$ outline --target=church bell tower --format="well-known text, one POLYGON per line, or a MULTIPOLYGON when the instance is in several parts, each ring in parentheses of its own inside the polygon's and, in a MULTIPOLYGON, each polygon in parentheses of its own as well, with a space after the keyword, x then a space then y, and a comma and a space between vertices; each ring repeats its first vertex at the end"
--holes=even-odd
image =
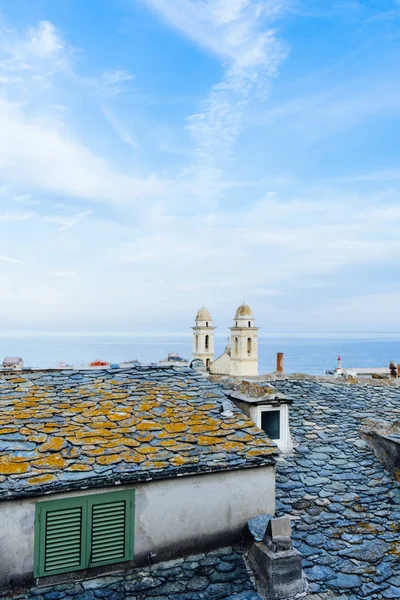
POLYGON ((215 327, 212 326, 212 318, 208 309, 203 306, 197 313, 194 327, 192 327, 193 331, 193 358, 197 358, 202 360, 206 368, 209 369, 210 365, 214 360, 214 333, 215 327))
POLYGON ((231 375, 236 376, 258 376, 258 329, 255 325, 254 317, 251 309, 247 304, 243 303, 237 310, 234 319, 234 324, 231 328, 231 375))

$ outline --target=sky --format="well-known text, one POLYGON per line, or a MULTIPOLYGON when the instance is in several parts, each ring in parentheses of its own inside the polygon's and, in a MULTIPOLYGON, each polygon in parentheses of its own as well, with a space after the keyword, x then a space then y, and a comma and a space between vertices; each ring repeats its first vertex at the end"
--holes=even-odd
POLYGON ((85 331, 186 331, 200 306, 206 304, 221 331, 230 326, 237 306, 244 301, 252 306, 258 326, 265 332, 337 331, 400 331, 400 0, 84 0, 2 0, 0 8, 0 330, 85 331))

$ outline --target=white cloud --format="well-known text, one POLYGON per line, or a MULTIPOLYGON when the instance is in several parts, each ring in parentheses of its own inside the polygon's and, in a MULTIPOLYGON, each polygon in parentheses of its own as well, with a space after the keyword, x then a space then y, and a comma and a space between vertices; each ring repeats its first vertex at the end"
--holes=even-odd
POLYGON ((33 219, 34 217, 34 213, 30 212, 0 212, 0 222, 3 221, 28 221, 33 219))
POLYGON ((104 158, 98 156, 84 145, 74 139, 57 123, 43 119, 37 120, 24 114, 20 107, 0 100, 0 110, 2 114, 2 126, 0 130, 0 170, 5 180, 45 191, 96 202, 105 202, 115 204, 124 204, 141 200, 163 191, 162 183, 155 178, 138 178, 115 171, 104 158))
POLYGON ((109 123, 111 127, 117 135, 123 142, 131 147, 136 150, 138 146, 136 142, 133 137, 116 117, 110 109, 106 107, 103 108, 103 113, 109 123))
POLYGON ((334 86, 329 85, 321 91, 299 94, 297 89, 293 97, 254 115, 252 121, 256 127, 265 126, 276 123, 302 133, 313 139, 317 139, 324 136, 356 126, 374 116, 389 117, 400 114, 400 87, 394 73, 384 72, 372 79, 357 77, 353 77, 351 81, 346 81, 334 86))
POLYGON ((235 69, 253 67, 265 63, 266 58, 264 44, 268 35, 260 26, 260 22, 264 19, 270 20, 280 15, 287 4, 284 0, 260 0, 256 1, 242 0, 143 0, 150 6, 157 11, 171 24, 184 34, 209 51, 217 54, 235 64, 235 69))
MULTIPOLYGON (((60 112, 58 104, 53 102, 53 82, 56 75, 62 73, 66 84, 76 86, 81 93, 90 89, 108 96, 116 93, 118 86, 133 78, 129 73, 121 69, 106 72, 100 79, 87 80, 76 76, 73 71, 71 59, 75 52, 62 38, 56 27, 48 21, 43 21, 35 28, 31 28, 21 36, 12 30, 3 28, 0 40, 0 79, 3 74, 8 85, 0 100, 0 110, 2 117, 0 132, 0 173, 5 183, 19 187, 25 190, 65 195, 77 199, 121 205, 133 204, 147 200, 155 194, 161 196, 167 185, 156 177, 136 176, 120 172, 104 157, 97 153, 71 133, 71 129, 67 120, 70 116, 67 111, 60 112), (39 94, 44 88, 46 93, 41 102, 39 94)), ((133 146, 134 141, 118 122, 109 109, 106 113, 109 121, 123 141, 133 146)))
POLYGON ((253 2, 246 0, 144 0, 182 33, 207 50, 219 56, 224 61, 225 71, 223 80, 213 86, 198 112, 189 117, 187 126, 194 143, 194 155, 192 163, 182 175, 192 183, 192 195, 203 202, 211 202, 221 195, 221 178, 239 135, 244 127, 244 118, 250 104, 267 93, 270 81, 277 73, 279 66, 286 54, 284 46, 270 27, 270 22, 282 14, 287 4, 286 0, 261 0, 253 2))
POLYGON ((112 97, 119 94, 123 88, 122 87, 124 83, 131 81, 135 78, 133 75, 124 69, 117 69, 110 71, 105 71, 98 79, 89 80, 89 87, 93 87, 94 90, 101 95, 107 97, 112 97))
POLYGON ((349 195, 334 203, 329 193, 327 198, 286 202, 277 198, 268 198, 239 213, 228 214, 219 212, 196 218, 181 217, 166 221, 162 214, 154 214, 149 233, 139 236, 134 242, 121 245, 119 259, 124 264, 132 264, 146 272, 154 275, 163 261, 167 261, 170 284, 178 289, 189 286, 196 288, 199 281, 208 281, 214 291, 229 288, 233 290, 257 289, 260 285, 277 287, 307 282, 349 268, 366 265, 378 265, 386 262, 393 263, 400 259, 400 242, 398 235, 400 212, 396 204, 388 204, 384 207, 372 208, 374 200, 349 195), (162 225, 163 234, 159 234, 162 225))
POLYGON ((18 259, 16 259, 4 256, 0 256, 0 262, 14 264, 22 265, 26 265, 27 263, 18 259))
POLYGON ((70 60, 74 50, 66 44, 55 26, 50 21, 41 21, 36 28, 31 28, 22 35, 9 28, 0 24, 0 80, 9 85, 23 87, 26 92, 28 87, 45 89, 50 85, 50 81, 53 74, 60 71, 69 72, 71 64, 70 60))
POLYGON ((29 30, 25 47, 28 54, 44 58, 52 57, 59 54, 65 50, 65 45, 54 25, 50 22, 46 21, 39 22, 38 28, 29 30))

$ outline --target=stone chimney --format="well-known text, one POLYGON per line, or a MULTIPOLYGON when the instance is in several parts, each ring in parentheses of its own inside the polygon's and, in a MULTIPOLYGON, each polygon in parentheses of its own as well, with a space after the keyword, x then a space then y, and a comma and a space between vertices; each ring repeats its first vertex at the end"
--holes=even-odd
POLYGON ((280 600, 298 597, 305 594, 307 590, 307 581, 303 574, 302 567, 302 556, 297 550, 293 548, 291 536, 291 522, 288 517, 274 518, 269 515, 263 515, 249 521, 250 541, 246 554, 247 560, 257 584, 260 594, 268 600, 280 600), (264 535, 260 541, 260 525, 265 527, 267 525, 264 535))

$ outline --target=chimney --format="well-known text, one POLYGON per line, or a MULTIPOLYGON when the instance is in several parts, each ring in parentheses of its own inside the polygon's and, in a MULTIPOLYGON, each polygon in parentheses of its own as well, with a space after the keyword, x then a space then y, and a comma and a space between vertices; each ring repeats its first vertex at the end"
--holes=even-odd
POLYGON ((277 364, 276 371, 279 373, 283 373, 284 371, 284 353, 280 352, 278 353, 277 354, 277 364))

